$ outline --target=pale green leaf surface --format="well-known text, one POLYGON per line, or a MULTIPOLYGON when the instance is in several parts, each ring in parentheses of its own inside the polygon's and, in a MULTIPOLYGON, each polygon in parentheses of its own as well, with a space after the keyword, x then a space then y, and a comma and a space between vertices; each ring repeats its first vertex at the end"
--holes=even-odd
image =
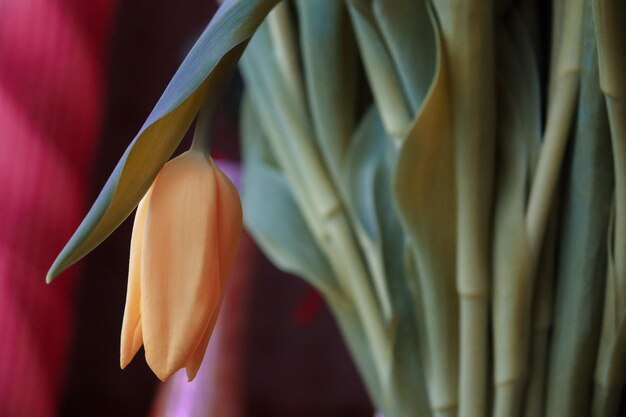
POLYGON ((404 314, 404 310, 410 309, 411 300, 404 281, 404 246, 405 236, 395 206, 395 201, 391 187, 391 174, 397 158, 397 149, 394 143, 389 140, 384 128, 378 111, 373 105, 364 115, 350 143, 343 174, 344 188, 347 192, 347 203, 355 217, 353 221, 360 236, 361 244, 367 256, 376 258, 374 262, 370 260, 370 270, 373 274, 375 268, 382 276, 384 291, 390 299, 390 303, 393 307, 393 314, 404 314))
MULTIPOLYGON (((396 169, 398 150, 394 142, 385 139, 384 146, 380 151, 382 156, 380 166, 374 179, 373 188, 375 210, 380 234, 378 240, 382 250, 382 255, 385 273, 389 282, 395 312, 404 315, 409 309, 413 315, 414 301, 410 295, 405 275, 405 252, 406 234, 401 223, 392 186, 392 177, 396 169)), ((380 118, 378 116, 378 128, 382 136, 380 140, 386 137, 380 118)))
POLYGON ((358 71, 356 46, 350 26, 348 14, 344 2, 336 0, 299 0, 296 2, 300 26, 300 40, 309 111, 318 145, 326 163, 336 183, 341 180, 341 170, 356 121, 357 87, 358 71))
POLYGON ((391 185, 391 173, 395 163, 397 148, 388 138, 376 107, 371 106, 362 119, 348 149, 343 178, 348 195, 347 201, 354 213, 355 230, 366 232, 360 238, 361 247, 367 252, 366 257, 375 258, 374 266, 370 260, 370 273, 375 274, 374 268, 378 268, 383 280, 384 290, 391 299, 391 319, 389 323, 393 349, 393 357, 390 384, 385 387, 385 394, 396 400, 389 403, 383 402, 386 414, 397 416, 428 415, 429 411, 422 364, 414 355, 419 352, 416 325, 415 303, 404 274, 404 233, 395 208, 391 185))
POLYGON ((183 62, 145 123, 124 153, 90 211, 53 264, 47 276, 48 282, 92 250, 114 231, 136 206, 151 184, 158 171, 173 153, 196 114, 207 93, 215 101, 219 100, 220 93, 235 69, 236 63, 246 43, 276 0, 233 0, 224 2, 183 62))
POLYGON ((380 241, 381 234, 376 204, 375 186, 380 170, 384 168, 385 151, 387 138, 378 112, 373 106, 363 116, 358 128, 355 132, 349 148, 342 178, 345 182, 344 187, 347 193, 348 201, 355 213, 360 224, 372 241, 380 241))
POLYGON ((372 399, 380 404, 380 387, 368 342, 358 315, 349 299, 343 296, 335 288, 334 273, 307 226, 298 208, 284 176, 279 170, 261 129, 261 125, 249 100, 244 99, 242 110, 242 132, 244 143, 244 189, 243 193, 244 219, 247 227, 268 257, 280 267, 305 279, 323 293, 338 322, 349 349, 365 381, 372 399))
POLYGON ((268 27, 265 23, 259 29, 250 42, 250 46, 242 58, 241 67, 247 87, 259 115, 260 121, 267 134, 269 142, 293 189, 302 211, 310 211, 311 215, 325 215, 336 210, 339 202, 334 190, 329 187, 329 175, 324 166, 315 143, 312 129, 305 105, 288 87, 285 83, 273 54, 273 46, 268 27), (311 167, 308 171, 304 167, 311 167))
POLYGON ((426 1, 404 0, 373 0, 373 13, 383 38, 395 65, 406 98, 410 106, 411 115, 415 114, 419 108, 430 87, 435 70, 436 48, 433 28, 428 15, 426 1))
MULTIPOLYGON (((295 272, 306 278, 317 288, 321 288, 326 300, 336 317, 349 349, 365 382, 372 399, 378 404, 384 403, 381 397, 381 383, 370 341, 360 315, 350 297, 334 289, 334 284, 326 284, 325 280, 335 277, 324 273, 316 274, 316 270, 324 271, 328 268, 335 274, 333 266, 315 267, 329 262, 319 251, 315 238, 312 233, 305 231, 309 221, 320 222, 313 204, 308 202, 313 196, 308 190, 308 183, 302 177, 302 164, 293 155, 305 150, 289 147, 294 145, 293 133, 303 135, 297 141, 310 139, 304 124, 302 110, 276 78, 276 67, 269 52, 269 34, 263 28, 254 38, 241 63, 251 100, 258 116, 257 121, 253 123, 255 130, 263 129, 267 136, 267 146, 258 150, 259 158, 267 161, 274 159, 283 170, 291 172, 290 176, 283 177, 280 184, 274 183, 274 187, 283 188, 282 197, 283 201, 287 201, 290 195, 293 213, 287 214, 292 226, 294 222, 300 224, 295 228, 301 230, 296 239, 305 240, 308 247, 307 251, 315 260, 312 265, 312 259, 302 259, 301 255, 293 252, 279 242, 275 244, 262 237, 258 243, 271 255, 273 251, 276 258, 283 257, 283 262, 295 272), (287 113, 272 111, 277 107, 287 113), (283 185, 288 185, 289 189, 284 189, 283 185)), ((285 226, 280 214, 272 212, 265 215, 274 216, 276 220, 261 219, 255 220, 254 212, 248 217, 247 222, 255 237, 261 234, 254 231, 255 228, 262 228, 263 224, 274 222, 273 228, 281 229, 285 226)), ((244 190, 244 203, 250 213, 257 209, 255 204, 268 205, 268 195, 259 194, 258 204, 249 198, 247 187, 251 187, 251 179, 244 190)), ((291 234, 292 232, 271 229, 268 233, 274 236, 278 234, 291 234)), ((244 133, 245 144, 248 148, 254 145, 244 133)), ((246 163, 254 168, 248 157, 253 155, 246 149, 246 163)), ((253 176, 252 171, 248 171, 245 177, 253 176)), ((244 117, 250 112, 244 110, 244 117)))
MULTIPOLYGON (((376 374, 373 385, 390 386, 392 344, 372 286, 371 279, 351 227, 346 209, 339 199, 338 188, 334 183, 318 148, 314 132, 305 103, 292 93, 283 81, 273 51, 274 42, 266 28, 261 27, 250 42, 250 46, 242 60, 242 68, 249 92, 273 153, 287 179, 295 200, 305 220, 321 249, 326 256, 334 272, 338 282, 359 318, 366 340, 366 357, 371 357, 376 374)), ((375 396, 378 405, 384 409, 386 399, 375 396)), ((360 364, 359 368, 370 368, 369 364, 360 364)), ((338 305, 338 301, 331 301, 331 305, 338 305)), ((372 382, 366 375, 368 385, 372 382)), ((356 346, 350 340, 349 345, 356 346)))
MULTIPOLYGON (((382 233, 377 210, 377 204, 392 204, 390 192, 390 180, 387 174, 387 188, 382 190, 388 195, 381 195, 376 186, 379 177, 385 174, 385 150, 388 140, 378 113, 375 106, 371 106, 362 119, 359 126, 350 142, 345 163, 343 167, 342 184, 346 194, 346 204, 351 215, 354 229, 365 257, 386 319, 390 321, 392 313, 392 302, 389 287, 390 281, 401 278, 389 274, 385 269, 385 260, 383 256, 382 233)), ((399 241, 403 243, 403 235, 400 229, 399 241)))
POLYGON ((304 278, 326 295, 334 290, 334 274, 325 256, 319 248, 302 215, 284 175, 272 162, 271 152, 263 135, 260 123, 250 103, 247 99, 242 107, 242 135, 244 143, 244 159, 243 194, 244 222, 270 259, 281 269, 304 278))

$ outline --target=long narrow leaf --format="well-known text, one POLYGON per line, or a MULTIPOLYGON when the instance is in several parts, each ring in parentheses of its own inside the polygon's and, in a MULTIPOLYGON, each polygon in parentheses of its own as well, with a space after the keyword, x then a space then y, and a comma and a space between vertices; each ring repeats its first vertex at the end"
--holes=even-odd
POLYGON ((173 153, 207 95, 214 102, 219 99, 220 93, 236 68, 236 63, 248 39, 277 0, 259 0, 245 1, 229 0, 223 4, 189 53, 141 129, 121 158, 90 211, 51 267, 47 277, 48 282, 92 250, 120 225, 136 206, 151 184, 158 171, 173 153))
POLYGON ((341 186, 341 171, 356 122, 357 89, 358 71, 355 41, 349 23, 349 18, 345 4, 337 0, 300 0, 296 2, 300 24, 300 40, 309 109, 316 139, 323 157, 336 183, 341 186))

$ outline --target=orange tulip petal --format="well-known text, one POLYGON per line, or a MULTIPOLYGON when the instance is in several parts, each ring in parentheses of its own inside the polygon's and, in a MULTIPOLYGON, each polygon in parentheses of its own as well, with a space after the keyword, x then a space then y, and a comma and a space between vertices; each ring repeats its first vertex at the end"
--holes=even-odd
POLYGON ((218 196, 218 216, 219 250, 221 278, 222 286, 224 292, 237 255, 241 236, 242 224, 242 210, 240 198, 237 190, 228 177, 211 161, 216 173, 218 196))
POLYGON ((142 344, 141 313, 141 257, 144 229, 148 203, 150 199, 151 190, 149 190, 141 201, 137 209, 134 220, 130 251, 129 272, 126 300, 121 335, 120 358, 120 365, 122 369, 126 367, 138 351, 142 344))
POLYGON ((219 305, 217 305, 205 330, 205 332, 200 342, 191 355, 189 356, 185 365, 188 381, 191 382, 196 376, 204 358, 210 338, 211 338, 221 304, 221 296, 220 298, 219 305))
POLYGON ((217 210, 217 227, 219 239, 219 266, 221 290, 218 305, 212 315, 202 340, 189 358, 185 366, 189 382, 194 379, 200 367, 219 314, 222 301, 230 276, 238 250, 242 225, 242 210, 239 195, 235 187, 230 180, 219 168, 212 159, 210 162, 216 174, 217 194, 218 205, 217 210))
POLYGON ((141 299, 143 336, 147 362, 159 378, 163 380, 185 365, 188 357, 202 340, 211 317, 220 300, 219 267, 216 222, 217 211, 215 174, 202 154, 189 151, 165 165, 155 180, 147 214, 142 255, 141 299))

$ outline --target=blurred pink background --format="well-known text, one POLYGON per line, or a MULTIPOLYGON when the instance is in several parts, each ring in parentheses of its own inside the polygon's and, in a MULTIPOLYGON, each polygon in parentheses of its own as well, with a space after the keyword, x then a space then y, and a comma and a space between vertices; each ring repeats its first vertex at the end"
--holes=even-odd
MULTIPOLYGON (((131 226, 128 221, 92 254, 48 286, 43 282, 47 268, 77 226, 122 153, 143 122, 185 54, 216 8, 208 1, 90 0, 0 0, 0 336, 0 417, 109 416, 201 417, 372 416, 372 409, 331 317, 319 296, 300 280, 274 270, 249 238, 244 238, 233 280, 198 380, 188 384, 179 374, 165 384, 158 384, 140 354, 124 372, 119 369, 119 333, 123 311, 131 226)), ((237 111, 242 84, 237 78, 217 113, 215 156, 232 161, 238 160, 237 111)))

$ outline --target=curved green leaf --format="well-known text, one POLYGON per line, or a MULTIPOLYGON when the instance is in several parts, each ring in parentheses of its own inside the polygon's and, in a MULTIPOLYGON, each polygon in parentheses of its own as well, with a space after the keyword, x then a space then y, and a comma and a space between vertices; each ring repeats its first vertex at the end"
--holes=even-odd
MULTIPOLYGON (((392 260, 398 260, 395 252, 390 260, 383 257, 382 237, 383 232, 378 210, 381 206, 393 204, 390 186, 391 182, 388 168, 385 164, 386 160, 386 147, 391 144, 386 134, 378 110, 372 105, 362 119, 350 143, 347 154, 343 175, 343 188, 346 193, 346 200, 352 216, 356 234, 368 264, 375 288, 384 313, 387 320, 391 320, 392 312, 392 303, 389 288, 388 276, 390 271, 385 271, 385 263, 392 260)), ((395 237, 401 244, 404 240, 401 228, 400 234, 395 237)), ((402 255, 402 249, 397 253, 402 255)))
POLYGON ((296 2, 300 26, 300 42, 310 117, 320 151, 336 183, 341 180, 341 168, 344 162, 356 120, 358 66, 356 45, 349 22, 349 16, 344 2, 333 0, 300 0, 296 2))
POLYGON ((411 0, 374 0, 372 9, 382 37, 386 44, 396 69, 412 114, 416 113, 428 91, 434 74, 436 57, 434 33, 427 9, 427 2, 411 0))
POLYGON ((181 65, 143 126, 124 153, 91 209, 53 264, 46 278, 49 282, 96 247, 118 227, 134 209, 151 184, 158 171, 171 156, 191 123, 205 97, 209 95, 211 101, 215 103, 234 70, 247 41, 277 0, 227 0, 220 8, 181 65))
POLYGON ((456 223, 457 213, 455 168, 451 94, 447 63, 438 29, 438 22, 433 18, 438 43, 437 64, 434 81, 422 107, 402 143, 394 176, 393 188, 400 216, 409 236, 417 266, 417 273, 422 299, 420 304, 424 312, 424 347, 422 354, 431 406, 433 410, 449 410, 457 405, 458 356, 458 302, 456 288, 456 223))
POLYGON ((359 222, 370 238, 375 241, 380 240, 380 227, 378 223, 376 207, 377 203, 374 193, 374 185, 384 162, 387 138, 378 112, 375 107, 370 107, 361 121, 350 143, 344 168, 343 178, 345 182, 344 187, 346 189, 348 201, 354 211, 359 222))

